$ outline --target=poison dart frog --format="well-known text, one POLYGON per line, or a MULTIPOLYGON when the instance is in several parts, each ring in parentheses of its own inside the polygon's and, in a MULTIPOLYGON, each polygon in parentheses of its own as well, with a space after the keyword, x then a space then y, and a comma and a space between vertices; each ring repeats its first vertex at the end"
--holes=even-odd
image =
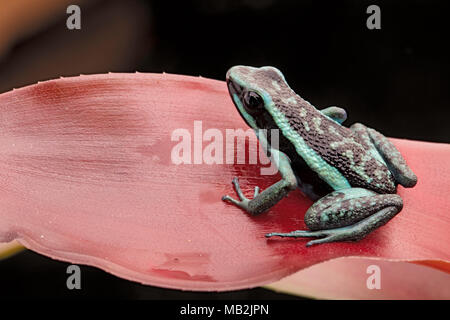
POLYGON ((227 72, 226 81, 231 98, 240 114, 248 125, 255 130, 256 136, 270 154, 281 175, 282 179, 261 192, 256 186, 253 199, 246 198, 240 188, 237 176, 232 182, 239 200, 226 195, 221 199, 241 208, 254 216, 267 211, 296 188, 300 188, 305 195, 315 201, 305 214, 304 221, 309 230, 298 230, 287 233, 269 232, 265 237, 313 237, 306 246, 338 241, 358 241, 386 223, 402 210, 403 204, 402 198, 396 194, 397 184, 408 188, 416 186, 417 178, 395 146, 384 135, 358 122, 348 128, 341 125, 347 118, 346 110, 334 106, 319 110, 298 95, 290 88, 281 72, 273 67, 264 67, 234 66, 227 72), (278 146, 274 147, 269 134, 275 128, 279 132, 278 146))

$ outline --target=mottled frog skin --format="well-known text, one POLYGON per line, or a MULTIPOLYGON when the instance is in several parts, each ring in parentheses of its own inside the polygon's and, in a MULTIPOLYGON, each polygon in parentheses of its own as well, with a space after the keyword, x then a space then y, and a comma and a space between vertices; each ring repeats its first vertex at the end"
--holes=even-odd
POLYGON ((290 192, 299 187, 307 196, 316 201, 305 214, 305 223, 310 230, 299 230, 288 233, 269 233, 267 237, 279 236, 284 237, 314 237, 319 238, 308 242, 307 246, 326 242, 359 240, 391 219, 401 210, 403 205, 401 197, 395 194, 397 185, 412 187, 417 183, 417 178, 393 144, 379 132, 358 123, 347 128, 342 125, 346 118, 345 109, 335 107, 319 110, 298 95, 288 86, 283 75, 278 69, 271 67, 256 68, 245 66, 235 66, 228 71, 226 79, 231 97, 239 112, 248 125, 254 129, 258 138, 270 151, 282 177, 280 181, 261 192, 257 186, 253 199, 248 199, 242 194, 237 177, 233 181, 239 200, 224 195, 223 200, 231 203, 254 215, 267 211, 290 192), (277 148, 270 145, 270 129, 279 129, 279 142, 277 148), (258 129, 267 129, 267 137, 258 129))

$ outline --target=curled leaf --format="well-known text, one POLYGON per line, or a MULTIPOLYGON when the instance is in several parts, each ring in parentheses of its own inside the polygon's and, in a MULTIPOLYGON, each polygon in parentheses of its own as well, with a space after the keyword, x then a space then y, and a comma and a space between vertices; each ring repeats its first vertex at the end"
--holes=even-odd
POLYGON ((346 257, 320 263, 305 269, 267 286, 267 288, 280 292, 323 299, 344 299, 385 300, 450 299, 450 274, 439 270, 412 263, 369 258, 346 257))
MULTIPOLYGON (((220 146, 232 144, 226 137, 226 129, 248 129, 231 102, 224 82, 200 78, 162 74, 104 74, 61 79, 40 83, 0 95, 0 121, 2 129, 0 160, 0 241, 6 242, 17 239, 28 248, 56 259, 96 266, 123 278, 158 286, 191 290, 228 290, 253 287, 272 282, 316 263, 342 256, 355 256, 427 261, 444 261, 437 268, 448 268, 449 255, 449 202, 447 198, 450 182, 448 167, 450 145, 393 139, 419 178, 419 184, 413 189, 398 188, 404 200, 404 210, 385 226, 356 243, 332 243, 306 248, 306 240, 268 240, 263 236, 269 232, 285 232, 305 228, 302 215, 312 203, 297 190, 264 215, 252 217, 220 200, 224 194, 234 195, 231 183, 233 177, 238 175, 244 192, 250 196, 255 186, 266 187, 280 179, 279 175, 261 175, 259 164, 206 164, 202 156, 215 138, 220 146), (189 137, 192 149, 191 164, 174 164, 174 149, 182 140, 183 135, 189 137)), ((223 148, 223 159, 230 148, 223 148)))

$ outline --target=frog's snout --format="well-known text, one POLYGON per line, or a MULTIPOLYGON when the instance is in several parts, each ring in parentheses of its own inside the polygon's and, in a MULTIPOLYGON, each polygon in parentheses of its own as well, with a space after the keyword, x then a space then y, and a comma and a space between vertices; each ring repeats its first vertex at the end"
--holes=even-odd
POLYGON ((235 75, 239 74, 241 69, 242 69, 242 66, 234 66, 232 67, 227 71, 226 76, 226 81, 232 80, 232 74, 236 74, 235 75))
POLYGON ((228 70, 226 74, 226 82, 228 83, 230 79, 231 75, 231 72, 232 68, 228 70))

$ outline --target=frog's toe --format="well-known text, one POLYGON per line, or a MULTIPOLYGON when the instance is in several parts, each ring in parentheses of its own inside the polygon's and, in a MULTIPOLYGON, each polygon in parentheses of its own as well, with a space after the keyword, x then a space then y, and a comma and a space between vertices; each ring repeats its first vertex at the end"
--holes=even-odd
POLYGON ((332 242, 349 240, 353 240, 355 234, 348 233, 341 229, 332 229, 330 230, 322 230, 314 231, 302 230, 298 230, 288 233, 270 233, 266 234, 266 237, 269 238, 274 236, 298 238, 299 237, 315 237, 320 238, 308 242, 305 246, 309 247, 313 245, 332 242))
POLYGON ((247 199, 243 193, 240 187, 238 178, 236 177, 234 178, 233 178, 232 182, 236 192, 241 201, 245 200, 247 199))
POLYGON ((233 198, 227 195, 223 195, 225 196, 222 196, 222 201, 236 203, 234 202, 239 202, 237 201, 233 198))
MULTIPOLYGON (((240 187, 239 181, 237 177, 235 177, 234 179, 233 177, 232 183, 236 192, 238 196, 241 201, 246 202, 250 200, 245 196, 240 187)), ((260 193, 260 189, 257 185, 254 189, 254 199, 260 193)), ((222 200, 228 200, 233 199, 228 196, 224 196, 223 198, 222 196, 222 200)))
POLYGON ((295 238, 300 237, 319 237, 326 236, 326 234, 322 231, 313 231, 301 230, 298 230, 287 233, 279 233, 275 232, 273 233, 269 233, 265 235, 268 238, 275 236, 284 237, 291 237, 295 238))
POLYGON ((233 198, 227 195, 226 195, 222 197, 222 200, 226 202, 229 202, 247 211, 249 211, 249 200, 247 199, 243 199, 240 201, 233 198))
POLYGON ((317 239, 307 242, 306 247, 311 247, 309 246, 320 244, 333 242, 341 240, 337 235, 331 235, 323 238, 317 239))
POLYGON ((227 195, 223 196, 222 199, 223 201, 232 203, 236 205, 240 206, 242 202, 242 200, 240 201, 233 198, 227 195))

